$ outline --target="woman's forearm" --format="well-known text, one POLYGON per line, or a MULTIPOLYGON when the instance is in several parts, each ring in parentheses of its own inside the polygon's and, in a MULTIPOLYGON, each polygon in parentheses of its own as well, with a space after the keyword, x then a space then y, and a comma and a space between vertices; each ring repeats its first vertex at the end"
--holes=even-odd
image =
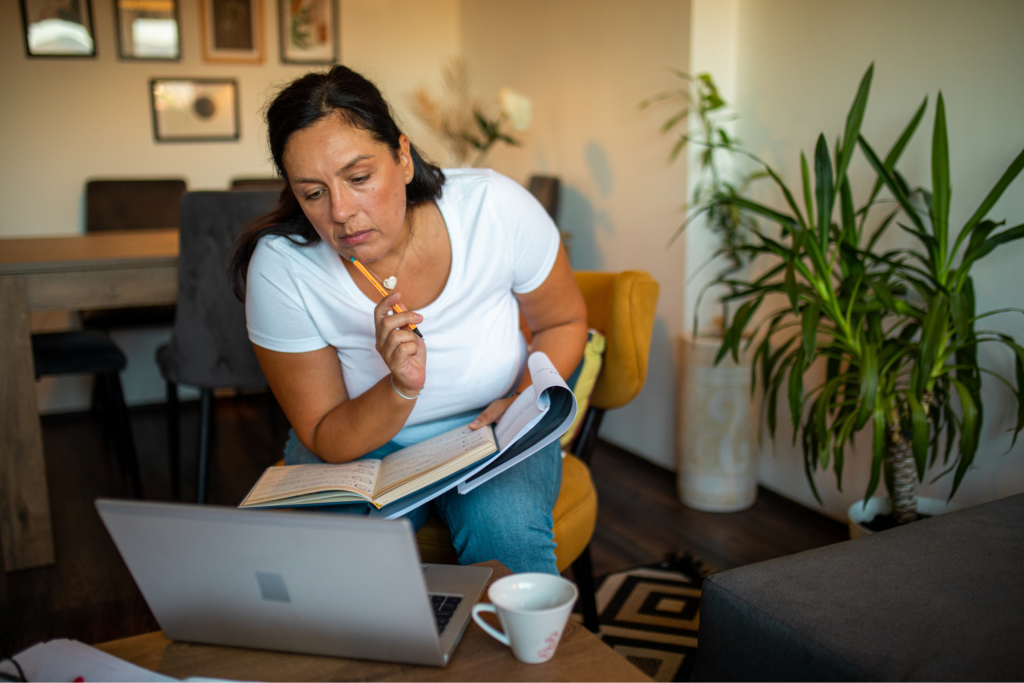
MULTIPOLYGON (((347 462, 358 458, 389 442, 403 427, 416 402, 398 395, 391 382, 391 375, 387 375, 375 385, 356 398, 345 401, 329 412, 313 430, 307 447, 319 457, 327 462, 336 463, 347 462)), ((416 394, 410 391, 407 396, 416 394)))

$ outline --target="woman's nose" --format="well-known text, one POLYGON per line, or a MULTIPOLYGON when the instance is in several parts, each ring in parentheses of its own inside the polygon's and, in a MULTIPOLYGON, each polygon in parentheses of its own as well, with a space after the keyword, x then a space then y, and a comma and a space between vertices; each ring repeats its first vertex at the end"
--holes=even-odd
POLYGON ((332 216, 333 220, 339 223, 345 223, 357 213, 357 207, 350 193, 343 188, 337 188, 332 194, 332 216))

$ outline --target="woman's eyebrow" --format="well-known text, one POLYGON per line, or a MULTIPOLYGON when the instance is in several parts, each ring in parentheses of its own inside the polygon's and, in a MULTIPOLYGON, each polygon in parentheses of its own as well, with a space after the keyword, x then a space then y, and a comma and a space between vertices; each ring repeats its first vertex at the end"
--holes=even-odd
MULTIPOLYGON (((375 155, 368 154, 364 154, 356 157, 349 162, 335 173, 335 176, 342 175, 358 163, 367 159, 371 159, 375 155)), ((318 180, 311 178, 297 178, 293 181, 297 184, 314 183, 320 182, 318 180)))

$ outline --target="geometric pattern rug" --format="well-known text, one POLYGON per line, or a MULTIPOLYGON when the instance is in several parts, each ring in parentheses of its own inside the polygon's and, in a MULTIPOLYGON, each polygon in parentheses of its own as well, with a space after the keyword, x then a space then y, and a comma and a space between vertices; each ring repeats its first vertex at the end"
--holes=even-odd
POLYGON ((599 636, 610 647, 656 681, 688 681, 694 665, 697 648, 701 586, 704 577, 710 573, 706 567, 687 553, 681 557, 672 556, 660 564, 609 574, 601 583, 596 594, 600 626, 599 636))

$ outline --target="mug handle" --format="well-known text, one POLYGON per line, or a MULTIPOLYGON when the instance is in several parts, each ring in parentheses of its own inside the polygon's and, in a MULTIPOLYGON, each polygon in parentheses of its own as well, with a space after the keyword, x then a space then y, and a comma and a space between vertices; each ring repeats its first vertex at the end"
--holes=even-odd
POLYGON ((497 614, 497 610, 493 604, 485 603, 479 603, 472 608, 472 618, 484 631, 506 646, 510 646, 510 642, 508 636, 494 628, 483 620, 484 619, 478 615, 482 612, 489 612, 497 614))

